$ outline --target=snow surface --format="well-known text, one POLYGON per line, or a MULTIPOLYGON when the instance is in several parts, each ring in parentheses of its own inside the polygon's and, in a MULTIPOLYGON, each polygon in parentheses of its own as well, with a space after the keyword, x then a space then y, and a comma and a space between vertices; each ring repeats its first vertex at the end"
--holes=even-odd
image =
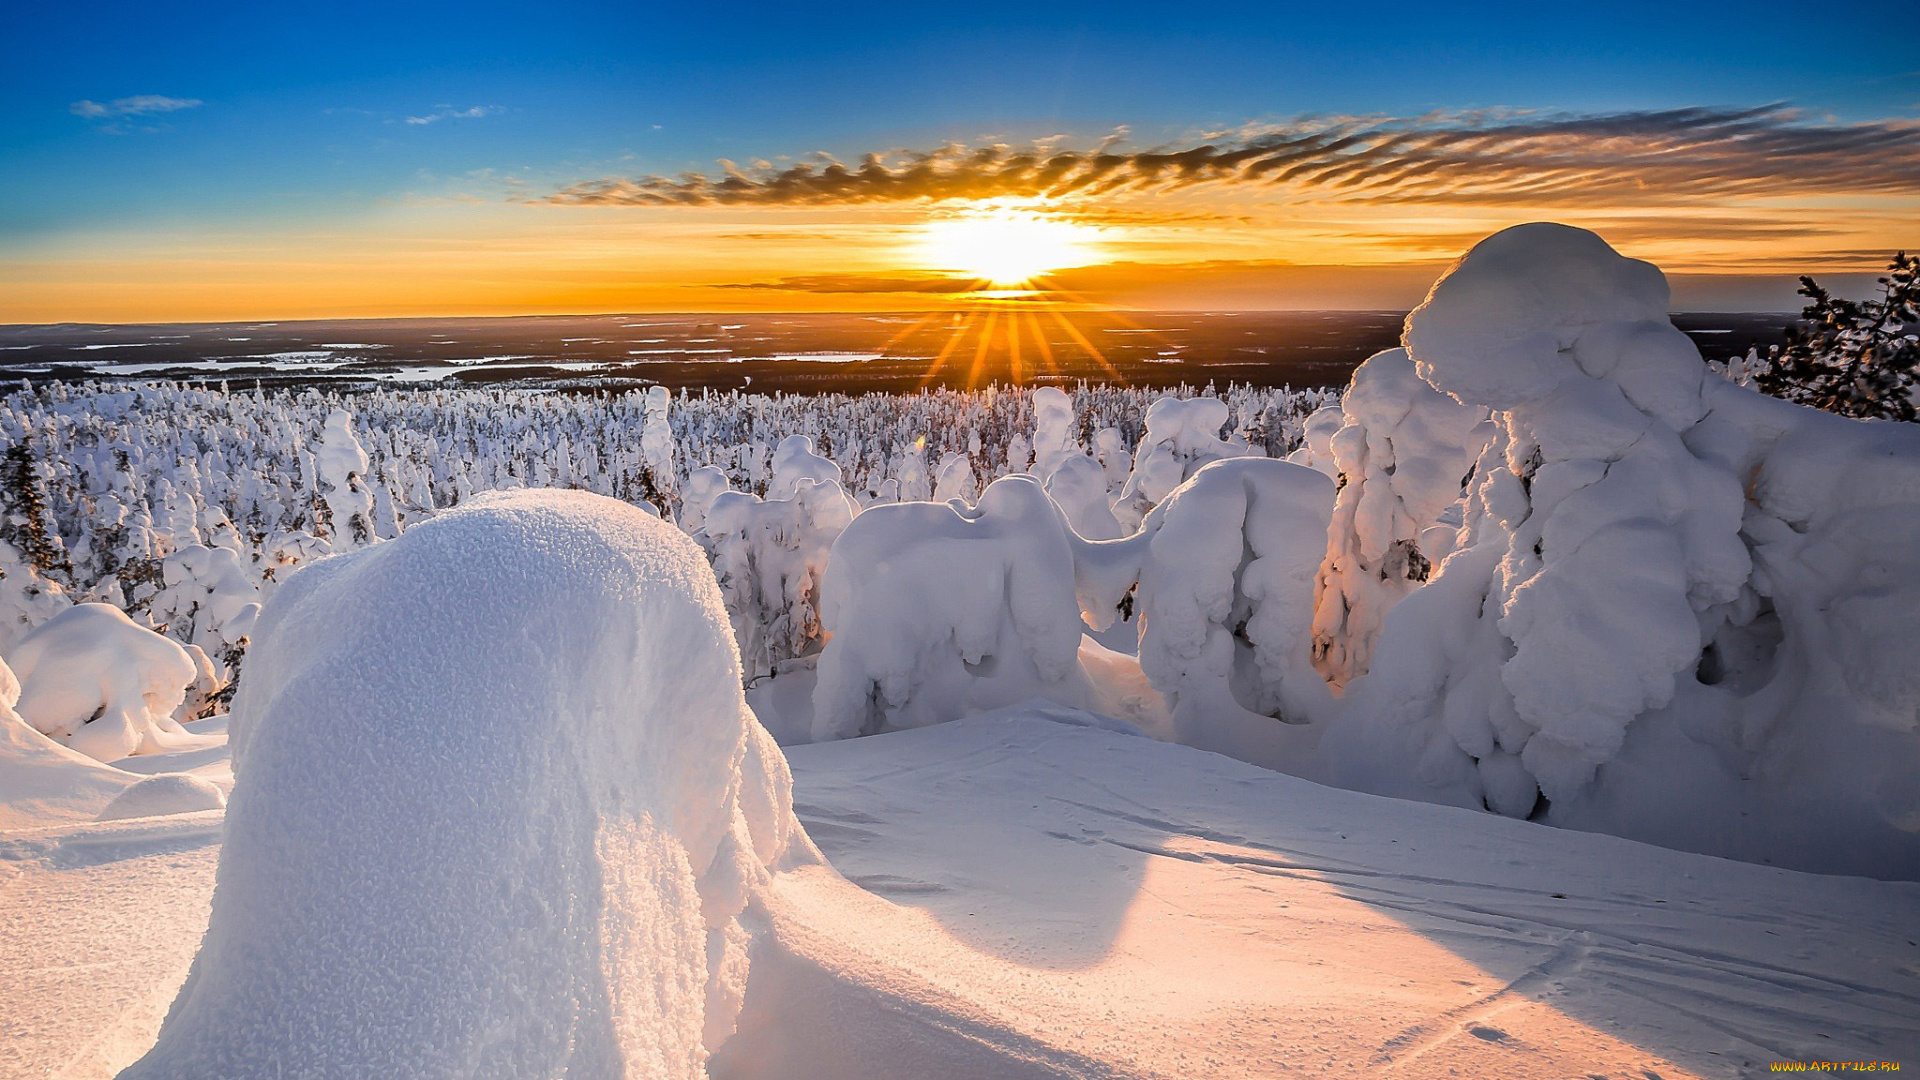
MULTIPOLYGON (((1412 1077, 1744 1077, 1764 1073, 1770 1060, 1915 1060, 1920 1054, 1920 970, 1910 935, 1920 915, 1920 886, 1800 874, 1449 809, 1331 789, 1208 754, 1104 729, 1073 710, 1036 705, 908 732, 792 748, 795 810, 833 864, 776 870, 761 897, 766 929, 754 943, 737 1034, 719 1046, 708 1068, 715 1080, 926 1080, 1335 1076, 1396 1072, 1412 1077)), ((218 812, 0 837, 0 999, 0 1076, 107 1077, 147 1045, 206 925, 219 833, 218 812)), ((325 1076, 331 1056, 301 1060, 325 1076)))
POLYGON ((153 1049, 122 1076, 599 1076, 698 1077, 706 1053, 732 1030, 751 934, 741 915, 798 833, 789 814, 785 763, 741 700, 738 660, 715 584, 697 547, 676 530, 622 503, 582 492, 534 492, 482 497, 381 544, 311 565, 280 588, 264 613, 231 721, 236 779, 207 936, 153 1049))
POLYGON ((226 793, 219 785, 202 777, 181 773, 164 773, 137 781, 120 793, 99 813, 98 821, 113 821, 134 818, 146 818, 223 809, 227 802, 226 793))

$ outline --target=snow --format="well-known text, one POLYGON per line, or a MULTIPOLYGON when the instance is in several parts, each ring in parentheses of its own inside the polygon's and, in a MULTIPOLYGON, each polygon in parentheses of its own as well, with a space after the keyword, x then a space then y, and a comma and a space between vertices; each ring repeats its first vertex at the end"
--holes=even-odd
POLYGON ((1421 380, 1404 348, 1376 353, 1356 369, 1341 405, 1325 407, 1308 418, 1301 462, 1342 479, 1329 531, 1313 620, 1316 664, 1331 683, 1341 687, 1366 671, 1382 624, 1393 604, 1426 581, 1430 569, 1451 552, 1455 529, 1442 524, 1441 517, 1459 500, 1476 460, 1493 434, 1486 409, 1464 405, 1421 380))
POLYGON ((1117 606, 1119 587, 1136 582, 1137 653, 1144 676, 1171 705, 1171 740, 1272 765, 1291 755, 1289 727, 1325 713, 1332 700, 1311 665, 1310 623, 1316 575, 1335 491, 1324 474, 1292 463, 1257 457, 1212 461, 1159 503, 1132 537, 1093 548, 1083 558, 1081 604, 1090 617, 1103 617, 1117 606))
POLYGON ((1149 510, 1206 463, 1223 458, 1259 454, 1242 437, 1219 438, 1230 414, 1226 401, 1210 397, 1179 398, 1168 396, 1156 399, 1146 412, 1144 434, 1133 456, 1133 471, 1114 502, 1113 510, 1124 526, 1135 527, 1149 510))
POLYGON ((137 781, 120 793, 100 812, 98 820, 105 821, 162 816, 223 809, 227 802, 226 793, 220 786, 202 777, 180 773, 166 773, 137 781))
POLYGON ((1287 456, 1289 460, 1321 471, 1331 477, 1338 477, 1338 468, 1332 448, 1332 437, 1343 427, 1345 420, 1344 408, 1339 404, 1328 404, 1317 409, 1306 418, 1303 425, 1303 437, 1300 447, 1287 456))
POLYGON ((315 453, 315 462, 335 546, 343 548, 367 543, 374 538, 373 497, 366 485, 370 459, 352 429, 352 414, 343 409, 336 409, 328 416, 322 436, 315 453))
POLYGON ((1086 455, 1075 436, 1077 423, 1073 401, 1066 392, 1056 387, 1042 387, 1034 390, 1032 397, 1035 432, 1033 442, 1033 474, 1044 482, 1049 481, 1057 468, 1069 459, 1086 455))
POLYGON ((817 652, 824 636, 818 613, 821 583, 831 548, 859 509, 836 482, 837 468, 810 452, 806 438, 795 436, 776 457, 775 475, 765 500, 746 492, 718 491, 700 514, 696 537, 705 548, 724 600, 745 668, 754 676, 772 672, 783 661, 817 652))
POLYGON ((663 492, 671 492, 676 486, 673 437, 669 420, 671 393, 663 386, 655 386, 648 389, 644 401, 641 442, 641 450, 649 476, 656 487, 663 492))
POLYGON ((13 648, 8 660, 20 684, 18 712, 33 728, 66 746, 101 761, 189 748, 199 740, 181 727, 175 715, 199 672, 196 664, 178 643, 134 624, 122 611, 104 604, 88 603, 72 606, 40 626, 13 648))
POLYGON ((697 547, 671 527, 615 501, 579 492, 540 492, 482 497, 381 544, 313 564, 284 585, 265 610, 232 720, 235 777, 208 934, 153 1049, 122 1076, 274 1075, 293 1065, 341 1076, 701 1075, 706 1052, 731 1032, 752 933, 740 917, 798 833, 787 810, 786 765, 743 705, 737 656, 716 588, 697 547))
MULTIPOLYGON (((1598 236, 1560 226, 1528 225, 1497 233, 1457 262, 1407 323, 1408 352, 1425 382, 1468 405, 1491 409, 1495 431, 1475 466, 1454 549, 1425 586, 1408 592, 1384 619, 1365 679, 1354 682, 1308 773, 1361 789, 1467 805, 1696 850, 1823 871, 1920 878, 1920 690, 1910 648, 1920 581, 1895 571, 1920 523, 1920 432, 1904 425, 1850 423, 1711 377, 1689 339, 1665 321, 1665 280, 1656 268, 1616 255, 1598 236)), ((1418 515, 1382 534, 1411 537, 1418 515)))
POLYGON ((1116 539, 1126 534, 1113 512, 1108 493, 1106 473, 1092 457, 1073 455, 1062 459, 1050 469, 1045 481, 1045 489, 1064 513, 1075 532, 1084 539, 1094 540, 1116 539))
POLYGON ((0 830, 21 829, 41 825, 90 819, 136 780, 35 731, 15 710, 21 692, 19 683, 5 663, 0 661, 0 830))
MULTIPOLYGON (((1413 1076, 1737 1078, 1763 1072, 1771 1060, 1912 1060, 1920 1050, 1920 987, 1909 938, 1920 909, 1920 887, 1742 864, 1470 812, 1343 792, 1205 753, 1125 734, 1071 709, 1021 707, 934 727, 790 749, 795 812, 833 865, 782 865, 764 885, 736 1034, 718 1045, 707 1070, 717 1080, 809 1080, 1352 1075, 1394 1068, 1413 1076)), ((0 1073, 90 1080, 111 1075, 147 1045, 206 925, 220 830, 217 812, 0 837, 12 872, 1 880, 0 962, 0 1073)), ((300 1062, 362 1076, 352 1041, 300 1062)))
POLYGON ((821 586, 820 615, 831 637, 820 656, 812 706, 812 737, 826 739, 941 722, 1037 696, 1079 702, 1088 692, 1075 660, 1083 632, 1075 599, 1073 537, 1059 509, 1031 476, 1009 476, 991 483, 972 509, 961 503, 903 503, 872 507, 853 520, 836 543, 821 586))
POLYGON ((792 749, 796 811, 838 870, 872 895, 859 895, 818 868, 779 875, 775 931, 755 961, 739 1037, 715 1058, 715 1077, 1222 1076, 1351 1075, 1395 1067, 1416 1076, 1741 1076, 1775 1059, 1912 1058, 1920 1043, 1909 931, 1920 904, 1916 886, 1810 876, 1330 789, 1181 747, 1060 722, 1071 715, 1011 710, 932 728, 792 749))

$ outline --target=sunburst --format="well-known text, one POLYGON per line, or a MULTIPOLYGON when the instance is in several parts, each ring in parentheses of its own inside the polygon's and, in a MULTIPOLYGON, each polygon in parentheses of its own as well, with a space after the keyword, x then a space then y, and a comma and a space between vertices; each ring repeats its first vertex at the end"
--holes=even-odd
POLYGON ((1035 280, 1052 271, 1102 261, 1099 230, 1024 206, 986 203, 929 223, 922 229, 916 256, 925 268, 981 282, 990 290, 1017 290, 1031 285, 1035 280))

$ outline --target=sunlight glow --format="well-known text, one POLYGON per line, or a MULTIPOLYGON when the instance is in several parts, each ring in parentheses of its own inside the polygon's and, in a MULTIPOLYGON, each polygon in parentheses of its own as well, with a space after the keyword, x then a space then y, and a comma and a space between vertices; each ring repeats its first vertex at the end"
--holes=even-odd
POLYGON ((956 216, 925 225, 917 254, 929 269, 967 276, 1001 289, 1018 288, 1053 270, 1101 261, 1097 229, 1054 218, 1027 207, 986 204, 956 216))

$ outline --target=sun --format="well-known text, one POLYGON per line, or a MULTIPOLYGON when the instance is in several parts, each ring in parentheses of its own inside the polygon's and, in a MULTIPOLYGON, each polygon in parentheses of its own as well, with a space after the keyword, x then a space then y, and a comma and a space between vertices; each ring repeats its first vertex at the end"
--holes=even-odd
POLYGON ((982 281, 997 289, 1025 286, 1034 279, 1052 271, 1099 261, 1099 230, 1048 215, 1027 207, 983 205, 948 218, 928 223, 921 232, 918 255, 926 268, 982 281))

